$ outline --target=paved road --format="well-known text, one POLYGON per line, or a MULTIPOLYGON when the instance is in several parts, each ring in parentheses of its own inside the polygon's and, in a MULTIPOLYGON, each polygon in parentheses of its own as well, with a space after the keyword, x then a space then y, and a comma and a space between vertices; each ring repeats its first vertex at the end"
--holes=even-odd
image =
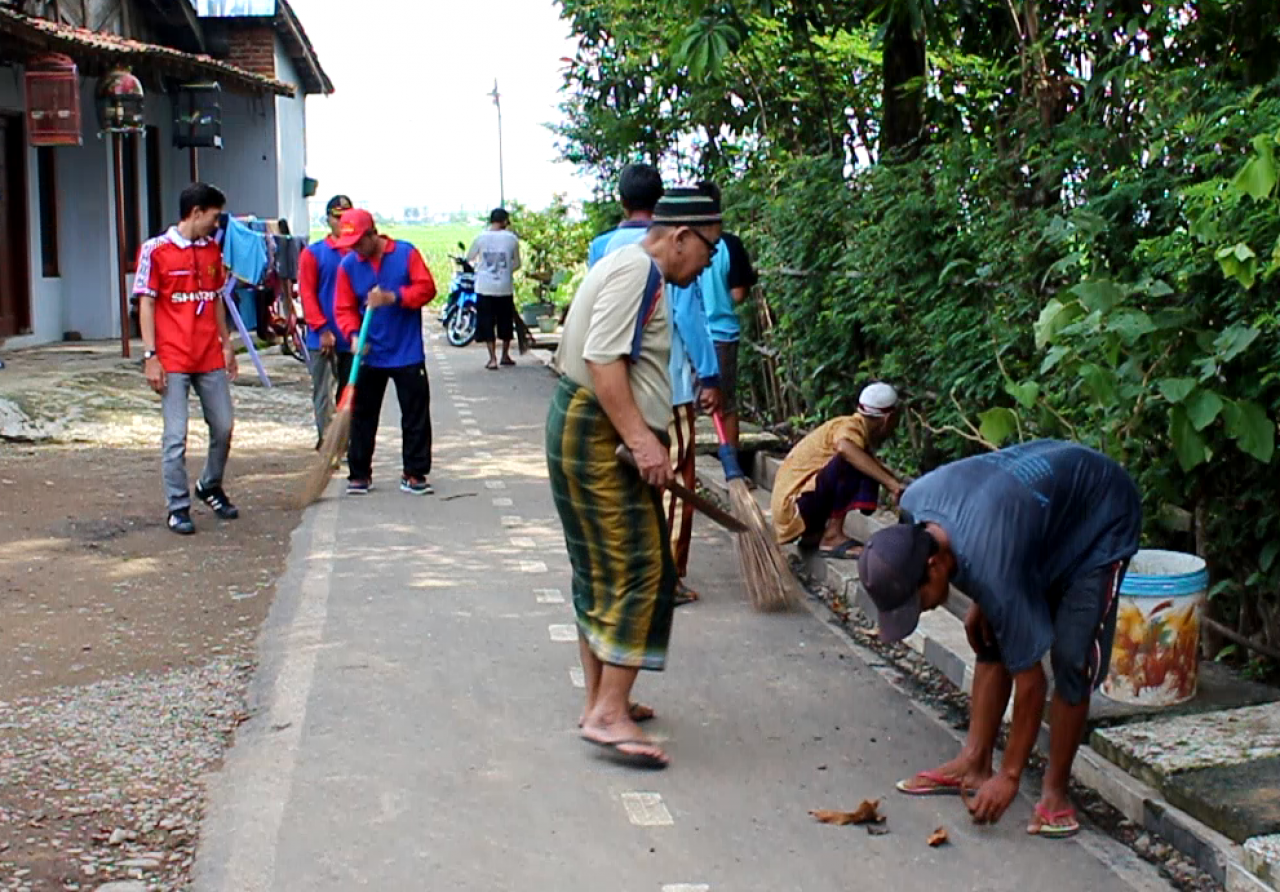
POLYGON ((601 761, 574 736, 579 702, 567 564, 542 461, 540 432, 553 381, 532 359, 501 373, 484 372, 480 350, 442 352, 437 340, 431 364, 437 444, 436 497, 414 499, 396 490, 399 440, 393 399, 389 399, 376 470, 378 489, 363 501, 332 494, 305 516, 264 637, 254 719, 245 725, 214 788, 196 875, 199 892, 336 892, 356 889, 659 892, 874 889, 1095 890, 1167 888, 1123 850, 1094 833, 1065 844, 1028 839, 1023 831, 1031 803, 1021 800, 999 828, 975 828, 955 800, 907 800, 892 793, 891 782, 954 750, 948 731, 914 706, 819 618, 805 610, 783 616, 755 616, 740 601, 728 538, 704 525, 695 540, 693 583, 706 600, 678 612, 669 670, 643 676, 636 692, 661 713, 652 730, 666 739, 674 764, 663 773, 638 773, 601 761), (884 796, 890 834, 871 838, 862 828, 819 826, 807 816, 810 808, 848 808, 884 796), (924 839, 942 824, 954 844, 930 850, 924 839))

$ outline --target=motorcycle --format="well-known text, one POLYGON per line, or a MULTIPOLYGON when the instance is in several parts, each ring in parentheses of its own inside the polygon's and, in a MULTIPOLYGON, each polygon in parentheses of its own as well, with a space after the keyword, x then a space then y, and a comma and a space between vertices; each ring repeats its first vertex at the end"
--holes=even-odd
MULTIPOLYGON (((448 341, 453 347, 464 347, 472 342, 476 334, 477 314, 475 287, 475 268, 462 256, 455 256, 451 258, 458 267, 451 283, 450 292, 440 318, 448 341)), ((458 248, 465 253, 465 245, 459 241, 458 248)))

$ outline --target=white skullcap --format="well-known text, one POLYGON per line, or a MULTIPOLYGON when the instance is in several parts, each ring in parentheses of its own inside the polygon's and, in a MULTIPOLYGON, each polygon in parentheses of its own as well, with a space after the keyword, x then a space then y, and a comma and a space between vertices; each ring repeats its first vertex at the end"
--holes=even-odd
POLYGON ((891 385, 881 382, 877 382, 869 385, 863 389, 859 398, 858 410, 860 414, 872 417, 884 417, 891 413, 898 403, 898 393, 891 385))

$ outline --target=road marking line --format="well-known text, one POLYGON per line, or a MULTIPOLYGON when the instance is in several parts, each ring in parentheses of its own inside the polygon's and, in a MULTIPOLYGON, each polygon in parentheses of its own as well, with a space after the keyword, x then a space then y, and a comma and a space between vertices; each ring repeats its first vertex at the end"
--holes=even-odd
POLYGON ((569 672, 572 685, 576 688, 585 689, 585 681, 584 670, 580 667, 570 667, 569 672))
POLYGON ((707 884, 667 884, 662 887, 662 892, 710 892, 711 887, 707 884))
POLYGON ((536 542, 534 539, 526 537, 512 537, 510 540, 511 545, 516 548, 536 548, 536 542))
POLYGON ((484 460, 493 460, 493 454, 488 451, 478 451, 474 453, 477 458, 484 460))
POLYGON ((509 516, 511 515, 501 517, 501 522, 504 527, 513 527, 520 526, 522 522, 521 516, 509 516))
POLYGON ((663 802, 660 794, 651 792, 627 792, 621 794, 621 798, 631 823, 638 826, 674 826, 674 820, 663 802))
POLYGON ((567 624, 551 624, 548 628, 551 641, 556 642, 572 642, 578 640, 578 634, 576 626, 567 624))
POLYGON ((564 596, 561 590, 557 589, 535 589, 534 592, 538 603, 545 604, 561 604, 565 602, 564 596))
POLYGON ((465 428, 464 431, 465 434, 472 437, 479 437, 483 436, 483 431, 478 428, 465 428))
POLYGON ((548 567, 544 562, 538 561, 524 561, 520 563, 520 568, 522 572, 533 574, 545 573, 548 572, 548 567))
POLYGON ((506 488, 506 482, 499 480, 491 480, 485 482, 486 488, 493 490, 500 490, 506 488))
POLYGON ((515 504, 511 498, 504 497, 493 498, 492 502, 493 506, 502 508, 503 507, 511 507, 515 504))

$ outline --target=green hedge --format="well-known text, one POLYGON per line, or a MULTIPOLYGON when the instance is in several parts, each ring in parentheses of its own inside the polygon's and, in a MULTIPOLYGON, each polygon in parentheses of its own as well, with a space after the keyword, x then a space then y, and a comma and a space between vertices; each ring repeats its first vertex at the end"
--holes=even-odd
POLYGON ((1001 154, 990 134, 957 134, 929 145, 917 159, 848 172, 827 158, 791 157, 753 168, 729 190, 730 218, 765 270, 762 293, 774 325, 753 325, 743 366, 762 421, 803 425, 853 409, 859 387, 873 377, 894 381, 910 399, 910 422, 892 457, 912 473, 997 444, 1045 436, 1074 438, 1123 461, 1146 494, 1148 543, 1202 553, 1212 565, 1214 613, 1227 624, 1280 646, 1280 493, 1273 453, 1280 398, 1280 308, 1274 276, 1280 269, 1280 221, 1275 154, 1280 137, 1280 84, 1237 94, 1204 89, 1205 71, 1195 69, 1145 85, 1143 112, 1122 140, 1112 128, 1078 113, 1069 126, 1029 135, 1019 151, 1001 154), (775 363, 793 404, 767 397, 766 360, 775 363))

